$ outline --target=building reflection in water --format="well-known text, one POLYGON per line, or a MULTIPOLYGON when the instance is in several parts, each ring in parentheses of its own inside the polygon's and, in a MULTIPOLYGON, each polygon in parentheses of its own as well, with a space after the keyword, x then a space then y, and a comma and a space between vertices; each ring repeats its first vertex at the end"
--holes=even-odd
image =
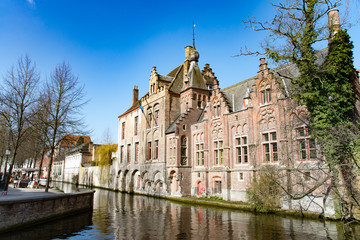
POLYGON ((17 240, 30 239, 156 239, 274 239, 278 240, 287 239, 357 239, 356 236, 360 236, 360 225, 346 224, 334 222, 324 222, 313 220, 307 220, 296 218, 282 217, 271 215, 246 213, 239 211, 181 204, 161 199, 135 195, 131 195, 96 189, 94 197, 94 209, 93 214, 76 215, 59 221, 55 221, 10 233, 1 235, 1 239, 17 240))
MULTIPOLYGON (((305 220, 297 218, 282 217, 271 215, 246 213, 239 211, 181 204, 175 203, 170 201, 142 196, 124 194, 98 190, 95 204, 94 218, 94 225, 100 228, 102 232, 113 234, 115 239, 305 239, 344 239, 344 231, 339 231, 339 226, 344 226, 343 224, 334 222, 324 222, 313 220, 305 220), (95 214, 96 211, 101 211, 100 215, 95 214)), ((346 232, 353 232, 355 235, 351 234, 356 240, 355 233, 359 234, 360 226, 356 225, 352 225, 346 232)))

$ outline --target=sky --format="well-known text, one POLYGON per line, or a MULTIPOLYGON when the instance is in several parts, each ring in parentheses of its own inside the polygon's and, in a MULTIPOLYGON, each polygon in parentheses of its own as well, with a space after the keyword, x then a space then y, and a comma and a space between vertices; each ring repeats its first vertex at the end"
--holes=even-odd
MULTIPOLYGON (((73 73, 79 78, 79 82, 84 85, 88 102, 83 109, 85 123, 94 143, 104 143, 105 133, 110 132, 112 141, 117 144, 118 128, 118 117, 132 105, 132 90, 135 85, 139 86, 139 97, 148 93, 148 83, 152 67, 156 65, 158 74, 166 75, 173 69, 184 62, 184 46, 192 45, 193 23, 195 21, 195 45, 200 55, 199 63, 200 69, 208 62, 220 83, 220 88, 228 87, 257 74, 260 56, 252 56, 232 57, 238 54, 241 48, 247 47, 254 50, 260 50, 260 45, 265 35, 245 27, 242 21, 254 16, 260 20, 271 20, 274 11, 268 0, 249 1, 229 0, 157 1, 145 1, 89 0, 85 1, 75 0, 0 0, 0 78, 3 79, 9 69, 16 64, 18 58, 27 55, 35 62, 42 81, 46 81, 57 65, 65 61, 71 65, 73 73)), ((350 0, 351 7, 348 21, 352 23, 348 31, 354 44, 354 64, 356 69, 360 69, 360 47, 359 0, 350 0)), ((341 7, 340 14, 345 12, 341 7)))

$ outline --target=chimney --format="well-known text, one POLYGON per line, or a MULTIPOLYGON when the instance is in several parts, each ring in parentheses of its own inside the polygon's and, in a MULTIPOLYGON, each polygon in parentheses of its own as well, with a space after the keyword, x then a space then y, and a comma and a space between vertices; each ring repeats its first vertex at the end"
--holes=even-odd
POLYGON ((260 71, 263 70, 267 69, 267 64, 265 62, 265 58, 260 58, 260 62, 259 69, 260 71))
POLYGON ((192 46, 186 46, 185 49, 185 61, 189 61, 190 53, 193 48, 192 46))
POLYGON ((341 31, 341 28, 339 16, 339 10, 337 9, 333 9, 328 12, 328 24, 330 36, 329 37, 329 41, 340 29, 341 31))
POLYGON ((185 49, 185 57, 184 68, 184 72, 183 79, 186 79, 190 64, 190 56, 191 50, 194 48, 191 46, 186 46, 185 49))
POLYGON ((132 105, 135 105, 138 100, 138 95, 139 93, 138 86, 135 85, 133 91, 133 101, 132 105))

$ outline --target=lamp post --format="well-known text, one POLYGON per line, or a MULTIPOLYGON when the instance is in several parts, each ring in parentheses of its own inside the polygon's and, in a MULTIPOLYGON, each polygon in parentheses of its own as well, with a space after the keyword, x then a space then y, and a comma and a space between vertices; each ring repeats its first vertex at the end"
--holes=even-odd
POLYGON ((5 182, 6 177, 6 173, 8 160, 9 156, 11 153, 11 151, 9 147, 7 150, 6 148, 5 156, 6 154, 6 159, 4 169, 3 179, 5 182))

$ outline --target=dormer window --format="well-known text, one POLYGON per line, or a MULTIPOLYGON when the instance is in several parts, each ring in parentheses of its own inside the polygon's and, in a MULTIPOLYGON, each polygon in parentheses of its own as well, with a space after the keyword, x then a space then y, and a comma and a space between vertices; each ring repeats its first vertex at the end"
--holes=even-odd
POLYGON ((249 99, 248 98, 244 98, 244 108, 247 108, 249 104, 249 99))

